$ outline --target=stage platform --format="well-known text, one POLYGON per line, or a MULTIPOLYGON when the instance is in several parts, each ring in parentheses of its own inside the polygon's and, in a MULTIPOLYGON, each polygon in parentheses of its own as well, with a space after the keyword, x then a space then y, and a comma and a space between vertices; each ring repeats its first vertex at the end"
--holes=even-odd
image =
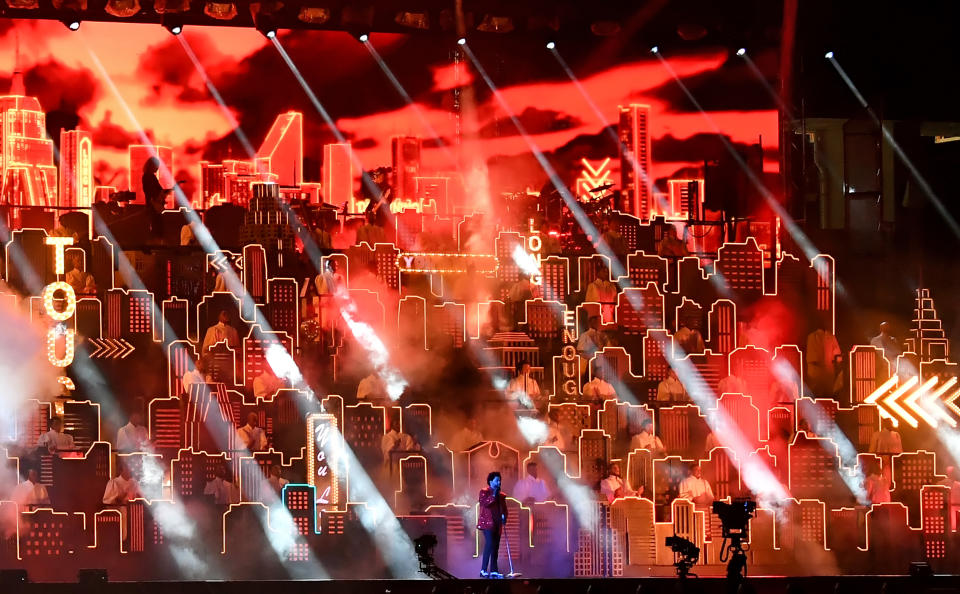
MULTIPOLYGON (((618 594, 684 593, 725 594, 731 591, 726 579, 718 577, 689 578, 684 581, 674 578, 640 578, 526 579, 520 578, 493 580, 476 579, 439 581, 423 580, 371 580, 213 581, 166 582, 48 583, 0 584, 0 592, 32 594, 65 594, 94 592, 106 594, 239 594, 275 594, 281 591, 285 594, 618 594)), ((937 575, 931 577, 889 576, 828 576, 806 577, 754 576, 747 579, 747 586, 733 591, 761 594, 848 594, 873 593, 896 594, 953 593, 960 592, 960 575, 937 575)))

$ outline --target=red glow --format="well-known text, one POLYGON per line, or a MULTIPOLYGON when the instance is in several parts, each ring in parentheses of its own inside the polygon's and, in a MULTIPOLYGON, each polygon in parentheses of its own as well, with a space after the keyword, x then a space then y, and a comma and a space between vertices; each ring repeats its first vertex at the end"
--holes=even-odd
MULTIPOLYGON (((15 22, 17 28, 30 29, 30 35, 23 35, 22 69, 27 73, 45 63, 48 73, 68 66, 89 77, 96 89, 82 91, 50 79, 49 87, 26 89, 41 100, 43 110, 48 112, 76 100, 81 129, 93 132, 95 185, 129 186, 126 144, 138 143, 142 131, 157 145, 171 147, 178 171, 195 172, 208 142, 231 136, 233 126, 177 43, 160 26, 87 22, 75 35, 56 22, 15 22), (104 80, 94 61, 99 60, 111 81, 104 80)), ((431 129, 453 145, 454 151, 441 150, 426 142, 422 156, 423 170, 467 171, 479 160, 529 155, 529 145, 513 130, 493 97, 475 106, 463 104, 464 118, 452 117, 450 97, 436 98, 459 87, 483 85, 466 62, 423 64, 432 74, 428 95, 413 90, 415 104, 391 109, 396 97, 383 98, 381 110, 374 106, 362 115, 345 117, 333 112, 338 127, 350 138, 360 163, 367 169, 391 163, 388 138, 398 135, 429 137, 431 129), (497 128, 500 135, 477 137, 479 131, 497 128)), ((603 127, 617 122, 617 105, 642 102, 650 105, 650 136, 654 143, 668 134, 681 141, 713 130, 701 114, 682 111, 651 93, 659 87, 674 84, 671 75, 656 59, 617 64, 581 79, 582 87, 604 116, 602 122, 574 84, 567 80, 533 81, 499 89, 514 114, 550 112, 565 128, 531 131, 537 148, 554 152, 580 135, 598 135, 603 127)), ((276 58, 267 41, 253 29, 191 27, 184 34, 215 84, 245 75, 255 58, 272 69, 276 58)), ((351 73, 381 77, 367 52, 346 33, 311 33, 319 47, 336 50, 337 57, 319 74, 311 64, 298 64, 312 82, 325 76, 354 89, 359 83, 350 79, 351 73)), ((772 148, 777 142, 777 113, 773 110, 710 112, 712 120, 734 143, 755 143, 759 137, 772 148)), ((671 58, 670 65, 681 78, 709 72, 724 64, 725 52, 713 52, 695 56, 671 58)), ((256 119, 263 132, 247 132, 256 146, 270 124, 279 113, 255 113, 250 106, 233 106, 227 97, 227 107, 245 127, 256 119)), ((373 41, 393 69, 409 57, 403 53, 407 36, 378 34, 373 41)), ((510 183, 518 188, 540 184, 545 176, 535 163, 520 165, 510 167, 510 183)), ((668 178, 681 168, 699 166, 700 156, 692 155, 689 161, 659 161, 654 147, 651 166, 653 178, 668 178)), ((290 98, 289 108, 304 108, 304 127, 318 126, 320 118, 300 95, 290 98)), ((0 41, 7 55, 14 53, 12 29, 0 41)), ((319 156, 320 147, 310 145, 315 140, 305 136, 305 155, 319 156)), ((283 41, 301 49, 307 38, 303 35, 283 41)), ((770 159, 763 164, 766 171, 776 171, 777 163, 770 159)), ((398 68, 400 85, 412 84, 398 68)), ((216 163, 229 155, 211 155, 216 163)))

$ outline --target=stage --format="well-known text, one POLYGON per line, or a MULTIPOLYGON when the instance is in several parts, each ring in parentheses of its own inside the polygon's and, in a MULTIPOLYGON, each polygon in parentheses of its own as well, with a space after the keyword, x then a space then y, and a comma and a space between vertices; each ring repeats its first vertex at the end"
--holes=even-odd
MULTIPOLYGON (((427 580, 387 580, 271 581, 113 582, 88 584, 68 583, 28 583, 11 586, 1 582, 5 592, 65 594, 95 590, 104 594, 158 594, 175 591, 181 594, 243 594, 247 592, 267 592, 282 588, 286 594, 322 594, 346 592, 353 594, 461 594, 469 593, 498 594, 554 594, 575 593, 605 594, 670 593, 684 592, 710 594, 729 592, 727 580, 719 577, 678 579, 665 578, 648 578, 529 580, 524 579, 431 581, 427 580)), ((748 578, 746 591, 758 594, 851 593, 884 592, 888 594, 932 592, 943 593, 960 591, 960 576, 937 575, 929 578, 917 578, 906 576, 860 576, 800 577, 760 576, 748 578)))
POLYGON ((871 21, 867 3, 670 0, 636 3, 430 1, 423 3, 199 0, 0 2, 0 320, 0 594, 12 591, 250 591, 490 593, 745 591, 725 579, 745 568, 750 592, 959 591, 960 558, 960 362, 951 345, 960 339, 960 259, 960 200, 950 204, 960 155, 959 95, 939 85, 960 54, 949 42, 960 8, 921 6, 871 21), (491 555, 520 579, 478 581, 482 559, 491 555), (417 569, 432 560, 452 578, 434 582, 417 569), (902 68, 901 48, 936 59, 902 68))

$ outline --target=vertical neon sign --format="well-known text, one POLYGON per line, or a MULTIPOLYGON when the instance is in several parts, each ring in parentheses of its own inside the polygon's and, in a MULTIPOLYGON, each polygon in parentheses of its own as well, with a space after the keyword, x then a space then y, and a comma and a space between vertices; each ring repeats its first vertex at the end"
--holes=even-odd
POLYGON ((315 486, 317 509, 335 507, 339 502, 339 489, 337 468, 340 436, 337 426, 337 420, 334 415, 318 413, 310 415, 307 419, 307 458, 308 484, 315 486))
POLYGON ((537 273, 530 276, 530 282, 535 285, 542 285, 542 242, 539 231, 535 228, 533 219, 529 219, 528 228, 529 234, 525 237, 526 251, 533 256, 536 263, 537 273))
MULTIPOLYGON (((73 362, 75 347, 75 331, 68 328, 66 323, 74 314, 76 310, 76 296, 72 286, 60 279, 44 287, 42 296, 45 313, 54 323, 47 332, 47 354, 49 362, 54 366, 63 370, 73 362), (58 310, 55 306, 55 295, 59 291, 63 291, 66 303, 62 310, 58 310), (58 349, 62 341, 62 349, 58 349)), ((45 237, 45 244, 55 246, 55 271, 59 279, 65 272, 65 247, 73 244, 73 237, 45 237)), ((74 383, 64 372, 57 380, 68 389, 75 389, 74 383)))

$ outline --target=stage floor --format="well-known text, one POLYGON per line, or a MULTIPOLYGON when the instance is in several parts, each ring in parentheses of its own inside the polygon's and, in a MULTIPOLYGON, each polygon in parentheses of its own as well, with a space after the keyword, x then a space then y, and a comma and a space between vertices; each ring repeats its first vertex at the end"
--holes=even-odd
MULTIPOLYGON (((541 579, 527 580, 520 577, 512 579, 490 580, 476 579, 439 581, 421 580, 315 580, 268 581, 113 582, 90 584, 66 583, 26 583, 13 585, 0 579, 0 592, 65 594, 94 592, 112 594, 247 594, 273 593, 282 590, 284 594, 508 594, 619 594, 682 593, 725 594, 731 591, 725 578, 717 577, 688 578, 682 582, 674 577, 623 578, 541 579)), ((837 594, 882 593, 887 594, 960 593, 960 575, 937 575, 927 578, 904 576, 827 576, 805 577, 754 576, 747 579, 748 587, 738 591, 762 594, 837 594)))

